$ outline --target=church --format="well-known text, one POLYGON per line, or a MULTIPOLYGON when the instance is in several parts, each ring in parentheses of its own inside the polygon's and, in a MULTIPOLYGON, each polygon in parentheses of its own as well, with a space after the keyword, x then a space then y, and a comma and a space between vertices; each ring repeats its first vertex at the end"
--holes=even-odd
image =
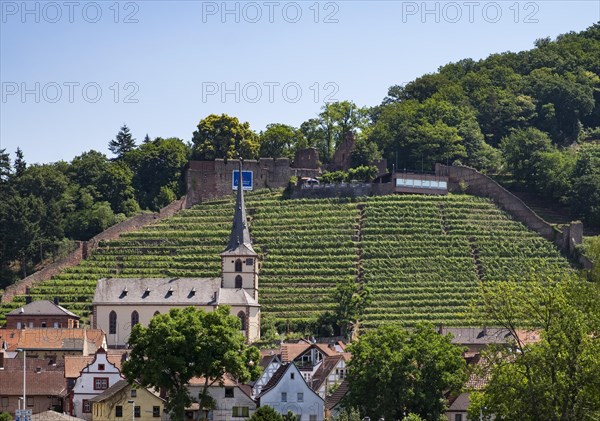
POLYGON ((154 315, 167 313, 171 308, 183 308, 189 306, 199 307, 206 311, 211 311, 221 305, 229 305, 232 313, 240 319, 243 333, 249 343, 260 338, 260 306, 258 302, 258 255, 253 249, 247 221, 241 175, 242 171, 242 163, 240 159, 239 169, 240 179, 238 184, 236 202, 231 233, 227 246, 221 254, 221 278, 103 278, 98 281, 93 302, 93 327, 105 331, 108 348, 126 348, 133 325, 140 323, 146 327, 154 315))

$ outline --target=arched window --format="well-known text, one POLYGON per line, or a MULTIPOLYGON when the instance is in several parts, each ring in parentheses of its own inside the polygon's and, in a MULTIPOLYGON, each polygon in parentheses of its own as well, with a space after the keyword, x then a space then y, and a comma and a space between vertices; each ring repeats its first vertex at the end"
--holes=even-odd
POLYGON ((134 310, 131 315, 131 325, 132 327, 139 323, 139 316, 138 312, 134 310))
POLYGON ((240 320, 241 324, 241 330, 246 330, 246 316, 244 312, 242 311, 240 311, 237 315, 237 316, 240 320))
POLYGON ((237 259, 235 262, 235 272, 242 272, 242 261, 241 259, 237 259))
POLYGON ((239 274, 235 279, 235 288, 242 288, 242 278, 239 274))
POLYGON ((160 312, 159 311, 155 311, 153 316, 156 316, 160 314, 160 312))
POLYGON ((116 334, 117 322, 117 315, 115 311, 111 311, 109 315, 109 334, 116 334))

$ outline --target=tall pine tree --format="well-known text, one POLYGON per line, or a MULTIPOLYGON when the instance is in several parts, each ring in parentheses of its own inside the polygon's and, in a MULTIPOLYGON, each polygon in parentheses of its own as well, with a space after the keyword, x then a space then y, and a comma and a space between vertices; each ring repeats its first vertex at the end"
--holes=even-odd
POLYGON ((24 159, 24 155, 21 149, 18 147, 16 151, 16 158, 14 164, 14 168, 16 177, 19 177, 25 172, 27 165, 24 159))
POLYGON ((115 139, 111 140, 108 147, 111 152, 117 156, 117 159, 122 157, 126 153, 136 148, 135 140, 132 136, 129 129, 125 123, 120 129, 115 139))

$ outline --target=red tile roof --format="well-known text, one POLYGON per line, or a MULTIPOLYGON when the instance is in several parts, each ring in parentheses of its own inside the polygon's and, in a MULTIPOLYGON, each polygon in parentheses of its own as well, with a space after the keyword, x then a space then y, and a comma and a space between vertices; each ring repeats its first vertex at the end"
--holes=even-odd
MULTIPOLYGON (((47 360, 41 359, 33 359, 27 358, 26 363, 26 395, 40 395, 63 396, 66 394, 66 385, 64 377, 64 366, 59 362, 55 365, 51 365, 47 360)), ((7 396, 21 396, 23 392, 23 359, 4 359, 4 369, 0 371, 0 395, 7 396)))
POLYGON ((0 342, 6 342, 7 350, 14 351, 18 349, 35 350, 83 350, 84 339, 87 339, 89 352, 92 353, 102 346, 105 341, 105 335, 103 331, 99 329, 65 329, 43 328, 30 328, 26 329, 0 329, 0 342))

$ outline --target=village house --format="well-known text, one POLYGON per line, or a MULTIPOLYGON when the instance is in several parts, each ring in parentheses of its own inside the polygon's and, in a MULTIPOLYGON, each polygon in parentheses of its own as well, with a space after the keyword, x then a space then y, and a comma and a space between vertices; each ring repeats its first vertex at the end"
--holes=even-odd
MULTIPOLYGON (((214 409, 208 410, 202 410, 197 403, 186 411, 191 420, 208 419, 214 421, 226 421, 238 419, 246 419, 252 416, 258 406, 252 398, 252 393, 251 386, 239 383, 231 377, 226 375, 222 384, 217 382, 208 387, 208 393, 214 400, 216 405, 214 409)), ((194 378, 189 381, 188 387, 189 393, 193 398, 198 400, 203 388, 205 382, 205 378, 194 378)))
POLYGON ((105 350, 101 347, 96 353, 94 359, 82 369, 80 375, 75 381, 73 389, 69 391, 67 406, 66 410, 69 414, 91 421, 92 417, 92 404, 91 399, 102 393, 114 384, 123 379, 120 371, 114 364, 109 361, 105 350))
POLYGON ((281 346, 281 359, 283 363, 293 362, 299 369, 303 377, 308 384, 312 386, 312 381, 313 377, 321 365, 326 356, 334 356, 339 355, 338 351, 327 344, 309 342, 304 340, 297 343, 283 343, 281 346))
POLYGON ((66 390, 64 379, 64 366, 62 361, 53 362, 43 359, 28 357, 25 361, 26 403, 23 402, 23 379, 24 363, 23 359, 13 359, 4 358, 4 354, 0 353, 0 412, 7 412, 14 415, 17 408, 31 409, 34 415, 52 409, 62 411, 66 390))
POLYGON ((106 346, 105 333, 97 329, 77 329, 59 328, 55 329, 41 328, 28 328, 26 329, 0 329, 0 342, 7 358, 22 358, 23 350, 26 351, 27 358, 41 358, 56 362, 67 355, 91 355, 98 349, 106 346))
MULTIPOLYGON (((195 306, 210 312, 219 306, 226 305, 231 307, 231 313, 240 319, 242 331, 249 343, 260 338, 260 306, 258 302, 258 271, 259 265, 258 254, 253 250, 247 220, 241 179, 238 186, 231 234, 227 246, 221 254, 221 278, 131 278, 121 279, 117 278, 99 279, 93 301, 93 326, 108 333, 108 346, 112 348, 123 348, 127 346, 132 327, 139 323, 146 326, 154 315, 168 312, 172 308, 183 308, 189 306, 195 306)), ((241 160, 239 166, 242 175, 241 160)))
POLYGON ((278 350, 261 350, 261 361, 259 364, 263 370, 259 378, 252 385, 252 397, 255 398, 259 395, 263 388, 268 382, 277 370, 281 365, 281 356, 278 350))
POLYGON ((90 399, 92 406, 92 421, 117 421, 133 419, 140 421, 166 421, 170 418, 164 409, 165 401, 156 394, 136 384, 132 386, 125 380, 119 380, 100 394, 90 399))
MULTIPOLYGON (((67 392, 70 392, 74 388, 76 380, 80 377, 82 370, 87 366, 94 361, 97 355, 84 356, 65 356, 64 361, 64 375, 66 382, 67 392)), ((127 350, 110 350, 111 349, 105 351, 108 362, 114 365, 119 370, 121 370, 121 366, 127 356, 127 350)))
POLYGON ((314 374, 310 384, 311 388, 321 396, 325 400, 342 382, 346 377, 346 364, 351 355, 347 353, 330 356, 330 355, 324 357, 321 364, 314 374))
POLYGON ((269 381, 263 388, 258 398, 259 406, 267 405, 272 407, 278 412, 284 415, 290 411, 298 416, 298 421, 323 421, 324 417, 324 400, 315 392, 310 388, 296 364, 292 363, 283 363, 269 381))
POLYGON ((31 301, 31 297, 27 296, 25 306, 18 308, 6 314, 6 323, 5 328, 10 329, 41 328, 79 328, 79 323, 80 317, 64 308, 58 305, 58 298, 53 302, 47 300, 31 301))

